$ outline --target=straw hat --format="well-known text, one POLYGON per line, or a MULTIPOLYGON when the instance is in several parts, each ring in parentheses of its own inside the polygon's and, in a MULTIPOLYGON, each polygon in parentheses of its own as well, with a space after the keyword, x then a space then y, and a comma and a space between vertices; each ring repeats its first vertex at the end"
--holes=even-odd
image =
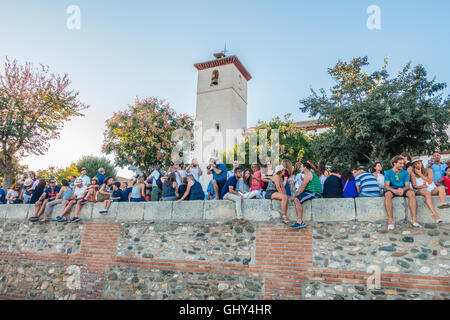
POLYGON ((420 157, 416 156, 414 157, 413 157, 411 161, 413 165, 415 162, 422 161, 424 160, 420 159, 420 157))
POLYGON ((277 165, 274 171, 276 175, 277 173, 284 170, 285 169, 282 165, 278 165, 278 167, 277 165))

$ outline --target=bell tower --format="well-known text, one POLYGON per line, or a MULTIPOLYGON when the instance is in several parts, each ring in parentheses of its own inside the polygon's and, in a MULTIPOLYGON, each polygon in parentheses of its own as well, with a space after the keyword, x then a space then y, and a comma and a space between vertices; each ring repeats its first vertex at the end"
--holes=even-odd
MULTIPOLYGON (((216 156, 230 148, 227 142, 227 130, 236 130, 240 129, 244 132, 247 128, 247 83, 251 78, 250 74, 236 56, 226 56, 225 51, 214 54, 214 60, 195 64, 194 66, 198 71, 197 97, 196 112, 196 127, 193 134, 197 131, 195 139, 197 145, 199 138, 203 139, 202 148, 205 148, 208 144, 207 140, 213 135, 222 137, 222 148, 210 148, 211 152, 203 155, 203 163, 207 162, 209 156, 216 156), (201 133, 199 134, 198 128, 201 124, 201 133)), ((239 139, 234 139, 233 143, 240 143, 239 139)), ((201 162, 200 156, 198 159, 201 162)))

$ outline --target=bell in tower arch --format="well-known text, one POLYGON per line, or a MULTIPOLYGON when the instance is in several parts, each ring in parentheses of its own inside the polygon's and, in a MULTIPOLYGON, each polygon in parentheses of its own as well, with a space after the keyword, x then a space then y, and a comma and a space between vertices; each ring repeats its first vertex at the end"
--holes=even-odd
POLYGON ((209 86, 217 86, 218 84, 219 76, 219 72, 218 70, 214 70, 212 74, 211 85, 209 86))

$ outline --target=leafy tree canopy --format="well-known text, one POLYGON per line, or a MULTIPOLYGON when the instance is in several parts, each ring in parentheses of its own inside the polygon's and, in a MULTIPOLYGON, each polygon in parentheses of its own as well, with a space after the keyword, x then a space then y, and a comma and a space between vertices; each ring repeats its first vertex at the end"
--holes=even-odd
POLYGON ((91 156, 84 156, 76 163, 76 167, 79 172, 83 167, 87 169, 87 175, 91 178, 98 174, 98 169, 101 168, 105 169, 105 176, 116 177, 117 173, 114 165, 105 157, 100 157, 89 155, 91 156))
POLYGON ((389 160, 395 155, 405 152, 416 154, 429 153, 437 149, 449 149, 449 138, 446 133, 446 128, 450 121, 450 96, 444 99, 443 94, 446 84, 427 79, 426 69, 421 64, 414 67, 409 63, 393 77, 387 72, 387 58, 381 70, 368 74, 363 69, 369 65, 367 56, 352 59, 349 63, 341 61, 327 71, 337 84, 331 88, 331 97, 322 88, 319 92, 313 91, 309 97, 300 101, 300 110, 318 118, 320 123, 332 127, 328 132, 315 136, 312 141, 313 150, 319 158, 335 165, 346 167, 371 163, 377 160, 389 160))
POLYGON ((114 155, 116 165, 122 167, 130 165, 136 167, 144 172, 149 172, 151 167, 157 165, 169 167, 170 163, 171 155, 175 143, 172 139, 172 133, 178 129, 184 129, 191 132, 193 124, 192 118, 185 114, 178 114, 163 100, 159 100, 154 97, 144 99, 136 99, 135 104, 129 106, 127 110, 115 113, 106 123, 107 128, 104 134, 103 152, 114 155))

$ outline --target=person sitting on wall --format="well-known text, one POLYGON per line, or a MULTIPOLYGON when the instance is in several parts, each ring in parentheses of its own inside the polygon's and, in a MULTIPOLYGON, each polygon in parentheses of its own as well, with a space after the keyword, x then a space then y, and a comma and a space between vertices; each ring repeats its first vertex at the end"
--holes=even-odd
POLYGON ((101 186, 103 183, 105 179, 105 169, 103 168, 99 168, 98 170, 98 174, 93 178, 97 178, 98 184, 98 186, 101 186))
POLYGON ((205 195, 201 185, 195 178, 193 175, 189 175, 185 178, 187 179, 186 189, 182 194, 179 187, 179 194, 182 196, 176 202, 180 203, 185 200, 204 200, 205 195))
POLYGON ((41 178, 38 179, 38 184, 34 187, 30 201, 30 204, 34 204, 34 215, 28 219, 31 220, 29 221, 35 222, 39 220, 39 216, 38 215, 45 199, 45 196, 44 191, 46 187, 46 183, 45 179, 41 178))
POLYGON ((414 189, 417 195, 423 196, 428 207, 431 211, 436 222, 438 223, 442 223, 442 220, 439 216, 434 206, 432 198, 433 195, 438 195, 440 199, 440 203, 438 206, 439 209, 449 208, 450 206, 447 202, 446 199, 445 187, 441 185, 437 186, 433 181, 433 172, 431 168, 425 169, 423 165, 422 160, 418 157, 414 157, 412 160, 412 166, 413 170, 410 176, 411 182, 414 189))
POLYGON ((377 181, 378 185, 380 189, 381 196, 384 196, 384 191, 385 193, 384 186, 384 179, 383 168, 381 162, 375 162, 372 167, 370 171, 375 177, 377 181))
POLYGON ((100 214, 107 214, 110 207, 113 202, 120 202, 122 194, 120 189, 121 183, 117 181, 113 183, 113 192, 109 199, 104 201, 104 209, 99 211, 100 214))
POLYGON ((126 182, 122 182, 120 188, 122 192, 121 201, 122 202, 130 202, 130 194, 132 190, 132 187, 128 187, 128 183, 126 182))
POLYGON ((21 184, 16 182, 12 187, 12 188, 7 191, 7 197, 6 195, 7 204, 22 204, 22 200, 20 198, 21 184))
POLYGON ((338 170, 336 168, 332 168, 330 172, 323 185, 323 198, 342 198, 342 194, 343 192, 342 188, 341 177, 338 170))
POLYGON ((244 198, 245 199, 261 199, 259 190, 251 191, 250 192, 250 187, 252 183, 252 178, 251 173, 249 169, 245 169, 242 176, 238 181, 237 184, 236 189, 244 198))
MULTIPOLYGON (((50 179, 49 182, 49 186, 45 189, 43 193, 40 197, 38 202, 36 202, 35 207, 35 208, 39 208, 35 213, 34 217, 30 217, 30 221, 35 221, 39 220, 39 217, 43 214, 48 202, 55 200, 56 200, 57 196, 60 191, 61 188, 57 185, 57 181, 54 179, 50 179)), ((40 222, 44 222, 48 221, 48 220, 44 218, 40 222)))
POLYGON ((344 169, 341 175, 343 195, 344 198, 354 198, 358 196, 358 193, 356 187, 355 180, 353 174, 350 170, 346 169, 344 169))
POLYGON ((244 224, 246 222, 244 218, 243 219, 242 204, 244 197, 240 193, 236 191, 237 182, 242 176, 242 171, 239 167, 235 169, 235 175, 229 178, 224 185, 222 189, 219 197, 225 200, 229 200, 235 202, 236 208, 237 217, 238 221, 237 221, 236 225, 244 224))
MULTIPOLYGON (((318 176, 312 169, 310 162, 306 162, 301 165, 300 171, 304 174, 304 179, 302 184, 295 194, 295 199, 298 201, 300 210, 297 211, 297 219, 296 223, 289 227, 292 229, 298 229, 305 228, 306 226, 302 219, 303 215, 303 208, 302 204, 309 200, 315 199, 322 198, 322 185, 318 176)), ((297 203, 295 202, 297 208, 297 203)))
POLYGON ((366 171, 365 166, 359 166, 355 174, 355 182, 357 191, 360 197, 381 197, 380 188, 379 188, 377 180, 374 175, 366 171))
POLYGON ((440 153, 436 151, 436 152, 433 153, 432 157, 426 166, 426 168, 431 168, 433 172, 433 182, 435 182, 435 184, 438 184, 437 181, 444 177, 444 174, 447 167, 448 167, 446 163, 441 162, 441 157, 440 153))
MULTIPOLYGON (((69 201, 69 198, 72 194, 72 190, 70 187, 67 179, 62 179, 61 182, 61 186, 60 190, 56 196, 55 200, 49 201, 46 206, 44 212, 44 216, 42 220, 40 221, 45 222, 46 222, 52 214, 54 206, 59 205, 57 204, 62 204, 63 210, 69 201)), ((60 217, 59 216, 55 218, 57 221, 60 217)))
POLYGON ((227 173, 226 166, 220 162, 218 158, 211 158, 209 164, 207 168, 207 175, 212 174, 213 176, 211 182, 214 189, 215 196, 215 200, 219 200, 220 198, 220 192, 225 184, 227 180, 227 173))
POLYGON ((445 171, 445 176, 437 181, 436 183, 437 185, 442 184, 444 185, 446 192, 447 196, 450 196, 450 167, 447 167, 445 171))
MULTIPOLYGON (((134 181, 133 186, 129 191, 128 193, 128 197, 126 201, 133 202, 144 202, 146 201, 145 194, 145 180, 143 177, 139 177, 134 181)), ((122 193, 122 197, 123 199, 123 195, 122 193)))
MULTIPOLYGON (((74 204, 75 205, 79 203, 77 202, 87 202, 84 198, 87 187, 83 185, 83 180, 79 178, 78 177, 75 181, 75 187, 74 187, 72 196, 69 197, 69 202, 65 208, 64 208, 62 213, 59 219, 56 220, 59 222, 64 222, 68 220, 65 216, 65 215, 70 212, 74 204)), ((75 214, 73 218, 72 217, 71 222, 77 222, 81 219, 78 218, 78 214, 75 214)))
POLYGON ((106 177, 103 184, 102 185, 96 194, 96 201, 98 202, 102 202, 108 199, 112 193, 112 186, 114 182, 114 179, 111 177, 106 177))
POLYGON ((253 164, 252 163, 251 168, 253 172, 251 179, 251 186, 250 191, 258 191, 260 195, 259 198, 261 198, 262 194, 262 189, 264 185, 264 183, 262 180, 262 173, 261 168, 259 164, 253 164))
POLYGON ((185 193, 187 189, 188 184, 188 180, 187 176, 182 178, 182 184, 178 186, 178 196, 177 194, 178 200, 182 198, 185 193))
POLYGON ((178 190, 178 185, 176 179, 176 174, 173 172, 166 177, 166 176, 162 178, 162 200, 165 201, 174 201, 178 200, 177 196, 178 190))
POLYGON ((391 160, 391 164, 393 168, 385 172, 385 206, 388 217, 388 230, 394 230, 395 228, 393 213, 393 197, 407 197, 409 200, 409 205, 411 212, 413 224, 414 227, 422 227, 417 221, 417 200, 414 191, 410 187, 410 181, 408 172, 404 168, 405 160, 400 154, 391 160))
POLYGON ((191 164, 189 164, 186 170, 187 175, 188 174, 192 174, 194 176, 195 180, 199 181, 200 177, 204 174, 203 173, 198 163, 197 159, 193 159, 191 164))

